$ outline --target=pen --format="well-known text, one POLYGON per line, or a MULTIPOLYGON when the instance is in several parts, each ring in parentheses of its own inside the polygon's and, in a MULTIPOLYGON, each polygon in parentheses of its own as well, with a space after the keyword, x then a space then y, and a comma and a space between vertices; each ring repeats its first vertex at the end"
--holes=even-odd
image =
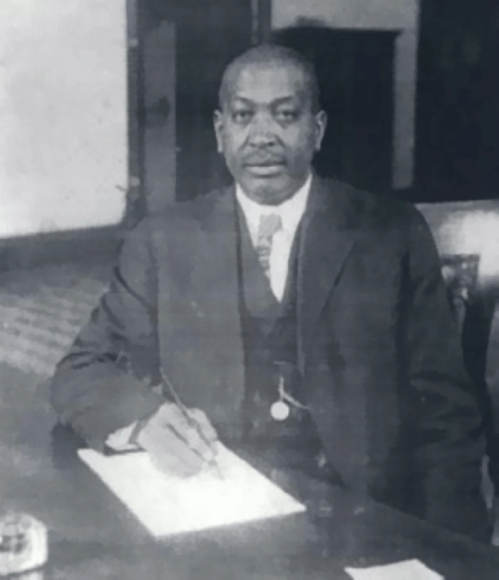
POLYGON ((135 454, 139 453, 142 454, 146 453, 145 450, 139 447, 135 448, 116 449, 109 446, 105 445, 103 449, 103 455, 107 457, 135 454))
POLYGON ((216 459, 212 444, 206 437, 202 431, 199 425, 192 417, 189 411, 181 400, 172 383, 162 368, 160 368, 160 374, 163 382, 167 387, 175 403, 185 418, 188 423, 190 428, 194 429, 206 445, 211 451, 213 455, 211 459, 207 460, 204 456, 201 456, 209 465, 215 469, 219 477, 222 479, 223 477, 221 469, 216 459))

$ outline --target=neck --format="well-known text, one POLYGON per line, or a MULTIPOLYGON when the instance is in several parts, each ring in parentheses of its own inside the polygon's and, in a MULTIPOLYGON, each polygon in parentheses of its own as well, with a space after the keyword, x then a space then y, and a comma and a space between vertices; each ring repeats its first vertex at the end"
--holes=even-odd
POLYGON ((241 184, 237 183, 236 187, 246 198, 259 205, 269 207, 277 207, 296 196, 305 187, 309 187, 312 177, 312 173, 309 173, 303 180, 298 187, 297 187, 290 192, 285 191, 279 192, 272 192, 272 194, 268 194, 262 193, 262 195, 256 195, 247 193, 241 184))

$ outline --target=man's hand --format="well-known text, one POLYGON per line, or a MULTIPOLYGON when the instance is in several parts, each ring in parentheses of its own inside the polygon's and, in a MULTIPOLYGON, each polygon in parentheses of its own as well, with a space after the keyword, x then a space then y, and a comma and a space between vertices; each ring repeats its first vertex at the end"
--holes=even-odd
POLYGON ((138 434, 136 441, 144 450, 148 452, 154 464, 159 470, 171 475, 182 477, 189 477, 198 473, 203 469, 212 464, 215 458, 217 435, 214 429, 204 413, 196 408, 188 410, 189 420, 181 409, 173 403, 164 403, 148 421, 138 434))

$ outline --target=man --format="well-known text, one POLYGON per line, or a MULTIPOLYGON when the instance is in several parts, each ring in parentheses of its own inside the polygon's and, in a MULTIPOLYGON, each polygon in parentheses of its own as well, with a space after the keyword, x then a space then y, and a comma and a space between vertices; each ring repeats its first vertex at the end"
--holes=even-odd
POLYGON ((161 469, 187 477, 216 460, 216 437, 232 445, 247 446, 283 469, 302 470, 306 475, 409 511, 440 525, 484 540, 486 534, 486 514, 480 491, 480 464, 485 448, 473 388, 463 370, 458 337, 451 319, 434 244, 425 222, 413 208, 392 199, 373 196, 336 182, 324 182, 311 173, 311 162, 323 139, 326 117, 320 109, 317 82, 311 65, 296 52, 277 46, 261 46, 246 52, 226 69, 220 91, 220 109, 214 119, 217 144, 234 178, 236 186, 171 208, 168 215, 148 217, 133 231, 125 243, 108 292, 58 368, 52 384, 52 400, 60 418, 96 449, 132 444, 142 446, 161 469))

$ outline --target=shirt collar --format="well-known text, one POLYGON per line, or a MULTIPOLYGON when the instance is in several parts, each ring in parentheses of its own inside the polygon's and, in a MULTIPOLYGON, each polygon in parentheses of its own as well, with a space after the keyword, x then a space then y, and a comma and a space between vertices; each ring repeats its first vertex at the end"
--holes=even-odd
POLYGON ((289 235, 294 236, 299 223, 305 211, 310 191, 312 179, 312 174, 309 174, 308 178, 300 189, 290 198, 278 205, 265 205, 259 204, 251 199, 245 194, 240 185, 236 183, 236 196, 239 204, 245 216, 252 240, 256 237, 261 216, 271 214, 277 214, 281 217, 283 230, 287 232, 289 235))

